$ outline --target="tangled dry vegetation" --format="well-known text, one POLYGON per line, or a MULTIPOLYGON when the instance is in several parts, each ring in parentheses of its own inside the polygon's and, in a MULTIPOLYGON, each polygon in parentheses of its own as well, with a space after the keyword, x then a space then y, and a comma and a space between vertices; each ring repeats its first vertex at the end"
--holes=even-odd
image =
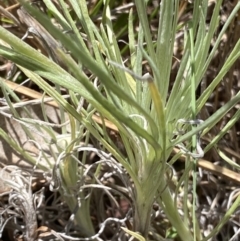
MULTIPOLYGON (((27 165, 21 154, 9 147, 5 141, 1 140, 0 148, 1 176, 16 187, 12 189, 0 182, 0 211, 1 215, 0 232, 2 240, 22 240, 24 231, 26 240, 40 239, 45 240, 69 240, 57 234, 63 230, 73 237, 84 235, 75 224, 68 207, 51 185, 51 176, 27 165), (30 222, 32 226, 25 225, 30 222)), ((222 218, 231 203, 239 194, 240 174, 222 159, 220 155, 225 155, 233 162, 240 164, 240 122, 238 121, 222 139, 220 143, 205 154, 204 158, 198 161, 199 174, 197 186, 197 217, 200 223, 200 229, 206 235, 222 218)), ((103 162, 99 171, 96 166, 106 157, 93 148, 99 146, 98 142, 92 138, 84 170, 84 177, 78 185, 89 185, 93 183, 92 174, 98 172, 99 179, 108 189, 103 192, 97 189, 86 189, 92 196, 90 206, 91 218, 96 232, 99 232, 102 240, 121 240, 119 228, 123 222, 131 230, 132 221, 124 218, 131 209, 131 196, 126 188, 124 175, 127 175, 121 165, 103 162)), ((204 120, 227 102, 240 90, 239 73, 240 60, 237 60, 234 66, 213 93, 207 104, 198 117, 204 120)), ((198 90, 198 95, 200 95, 219 71, 234 45, 240 37, 240 13, 235 18, 227 32, 222 39, 221 46, 216 53, 211 65, 198 90)), ((25 131, 18 123, 13 120, 0 116, 1 128, 5 129, 20 145, 26 146, 26 150, 37 159, 42 155, 47 155, 50 151, 49 147, 42 144, 40 136, 36 138, 36 143, 29 143, 25 131)), ((1 12, 1 25, 6 28, 20 38, 26 33, 27 27, 23 20, 19 18, 17 11, 21 6, 14 0, 0 2, 1 12), (10 22, 6 21, 8 12, 11 13, 10 22)), ((6 80, 7 85, 12 89, 22 98, 22 102, 40 98, 42 94, 38 88, 30 82, 24 83, 24 75, 18 71, 12 82, 6 80)), ((212 240, 220 241, 239 233, 239 211, 236 211, 229 221, 212 240)), ((156 216, 152 218, 152 226, 157 233, 165 237, 168 230, 173 231, 169 222, 157 205, 153 207, 156 216)), ((178 59, 181 59, 183 39, 183 32, 179 31, 176 37, 171 79, 174 80, 179 64, 178 59)), ((134 8, 134 4, 130 1, 116 1, 111 13, 115 19, 126 18, 130 8, 134 8)), ((207 145, 239 108, 239 104, 216 125, 212 132, 202 137, 202 146, 207 145)), ((224 0, 221 8, 219 32, 233 8, 238 0, 224 0)), ((179 25, 191 17, 191 1, 181 1, 181 6, 179 14, 179 25)), ((25 41, 48 56, 48 53, 41 41, 35 36, 29 36, 25 41)), ((59 116, 56 103, 52 101, 45 107, 49 112, 52 123, 57 123, 59 116)), ((0 71, 2 79, 6 77, 12 67, 12 63, 0 57, 1 65, 0 71)), ((107 125, 110 136, 115 141, 116 145, 121 146, 121 140, 115 127, 109 121, 107 125)), ((181 176, 185 158, 181 157, 174 165, 174 177, 175 181, 181 176)), ((117 25, 119 44, 125 47, 124 42, 127 38, 125 29, 117 25)), ((31 110, 38 119, 43 119, 40 107, 36 106, 31 106, 31 110)), ((159 5, 159 0, 149 3, 149 16, 159 5)), ((156 29, 157 14, 153 14, 151 22, 153 33, 156 29)), ((209 20, 211 16, 215 1, 209 1, 209 20)), ((89 9, 93 8, 98 1, 89 1, 89 9)), ((99 24, 99 14, 94 15, 96 24, 99 24)), ((43 3, 39 1, 42 12, 46 10, 43 3)), ((59 126, 55 124, 56 133, 59 131, 59 126)), ((169 185, 175 185, 173 181, 169 179, 169 185)), ((3 99, 0 104, 2 109, 4 105, 3 99)), ((81 151, 77 158, 82 159, 81 151)), ((171 240, 179 240, 173 236, 171 240)), ((146 71, 150 70, 147 65, 146 63, 146 71)), ((101 122, 96 115, 96 121, 101 122)), ((63 95, 67 92, 62 89, 63 95)), ((57 1, 52 2, 58 6, 57 1)), ((238 240, 239 234, 234 240, 238 240)), ((193 181, 190 176, 189 182, 193 181)), ((124 55, 128 58, 126 51, 124 55)), ((211 44, 214 45, 214 38, 211 44)), ((191 196, 191 189, 188 194, 191 196)))

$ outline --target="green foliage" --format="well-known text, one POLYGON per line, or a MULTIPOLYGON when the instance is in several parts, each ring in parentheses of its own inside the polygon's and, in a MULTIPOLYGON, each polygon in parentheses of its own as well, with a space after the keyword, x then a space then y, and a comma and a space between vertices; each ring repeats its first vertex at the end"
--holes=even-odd
MULTIPOLYGON (((195 148, 194 152, 198 153, 197 146, 198 137, 201 133, 205 134, 240 101, 240 92, 226 104, 201 124, 189 129, 186 124, 182 125, 184 136, 177 129, 180 120, 194 120, 208 99, 212 92, 223 78, 240 55, 240 40, 235 46, 219 73, 200 97, 196 99, 195 92, 207 70, 222 37, 233 17, 240 7, 239 2, 224 26, 211 52, 210 53, 211 41, 218 25, 218 14, 222 1, 217 1, 210 25, 206 29, 206 14, 208 0, 195 0, 191 22, 184 23, 186 28, 183 49, 183 54, 177 75, 173 83, 170 82, 175 36, 178 30, 178 20, 179 0, 161 0, 159 23, 155 40, 152 33, 147 12, 147 1, 141 0, 135 1, 139 21, 138 34, 133 25, 134 17, 130 10, 127 25, 128 31, 130 59, 125 65, 116 36, 115 28, 119 29, 120 20, 113 24, 111 18, 110 1, 102 1, 104 8, 102 17, 103 21, 98 29, 89 16, 86 1, 70 1, 74 14, 91 44, 91 49, 87 46, 63 0, 59 1, 64 15, 49 1, 44 1, 52 15, 58 20, 64 30, 71 30, 72 34, 66 34, 54 27, 49 19, 37 10, 22 1, 23 6, 47 29, 52 36, 60 42, 63 48, 59 47, 54 50, 55 55, 65 63, 65 69, 20 40, 0 26, 0 38, 11 45, 12 49, 0 45, 0 54, 18 65, 21 70, 46 93, 57 101, 63 110, 71 116, 72 131, 82 126, 101 143, 102 147, 110 153, 125 169, 134 183, 133 196, 133 231, 125 230, 134 237, 132 231, 142 233, 134 235, 140 240, 147 240, 151 224, 152 206, 155 200, 164 211, 173 228, 166 236, 171 237, 176 234, 184 241, 203 240, 197 229, 199 224, 195 224, 193 235, 189 226, 191 222, 183 222, 168 184, 167 175, 169 168, 168 161, 174 147, 187 141, 187 146, 195 148), (97 125, 91 117, 94 112, 98 112, 102 118, 106 118, 117 126, 122 143, 127 154, 125 158, 122 152, 109 137, 105 127, 97 125), (79 113, 74 105, 69 104, 56 89, 49 85, 43 78, 47 79, 57 86, 64 87, 71 93, 72 103, 77 103, 80 96, 90 105, 79 113), (145 75, 142 65, 143 60, 147 61, 151 69, 153 76, 145 75), (100 84, 96 89, 93 82, 96 78, 100 84), (84 68, 89 71, 92 77, 84 73, 84 68)), ((66 157, 61 168, 65 187, 59 192, 64 196, 64 190, 77 183, 77 174, 73 172, 78 168, 74 160, 66 157)), ((94 229, 90 219, 89 208, 89 201, 84 202, 76 215, 77 223, 85 230, 90 230, 83 235, 88 236, 94 235, 94 229)), ((224 130, 206 147, 205 151, 214 146, 239 118, 239 113, 226 125, 224 130)), ((79 137, 73 134, 66 146, 66 154, 72 152, 79 137)), ((72 211, 76 205, 76 200, 69 196, 65 197, 72 211)), ((184 219, 190 219, 194 213, 191 208, 187 208, 184 213, 184 219)), ((92 16, 96 15, 101 7, 100 2, 92 12, 92 16)), ((26 155, 27 160, 33 164, 33 160, 26 155)), ((5 135, 0 131, 1 136, 6 139, 5 135)), ((15 150, 20 149, 14 144, 15 150)), ((185 176, 189 169, 186 168, 185 176)), ((231 213, 236 209, 232 208, 231 213)))

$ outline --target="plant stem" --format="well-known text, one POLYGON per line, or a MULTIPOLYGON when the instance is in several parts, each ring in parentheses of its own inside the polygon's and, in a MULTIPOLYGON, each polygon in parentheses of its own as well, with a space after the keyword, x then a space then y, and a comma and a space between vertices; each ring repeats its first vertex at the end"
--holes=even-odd
POLYGON ((192 241, 193 239, 192 235, 190 231, 185 225, 183 221, 178 212, 177 208, 174 204, 174 202, 169 189, 167 186, 167 184, 164 178, 161 181, 161 185, 160 190, 163 190, 161 194, 161 198, 158 198, 158 202, 162 207, 169 220, 173 226, 176 230, 182 241, 192 241))
POLYGON ((76 193, 73 191, 71 191, 71 187, 75 187, 77 182, 77 163, 71 157, 66 160, 65 160, 62 165, 61 169, 63 174, 64 179, 64 183, 63 184, 65 187, 61 194, 64 198, 70 209, 72 213, 75 213, 75 219, 77 223, 81 230, 83 236, 86 237, 90 237, 94 235, 95 233, 91 219, 90 214, 90 209, 89 204, 90 206, 90 200, 85 198, 84 194, 80 192, 79 192, 78 196, 79 195, 81 202, 79 206, 78 201, 76 197, 76 193), (67 190, 67 194, 66 196, 66 192, 67 190), (76 210, 77 207, 77 212, 76 210))
POLYGON ((143 237, 146 238, 147 238, 149 230, 151 214, 153 201, 154 201, 154 196, 150 195, 151 196, 147 196, 147 193, 145 193, 143 188, 142 190, 137 190, 136 199, 135 198, 134 209, 134 231, 140 232, 143 237))

